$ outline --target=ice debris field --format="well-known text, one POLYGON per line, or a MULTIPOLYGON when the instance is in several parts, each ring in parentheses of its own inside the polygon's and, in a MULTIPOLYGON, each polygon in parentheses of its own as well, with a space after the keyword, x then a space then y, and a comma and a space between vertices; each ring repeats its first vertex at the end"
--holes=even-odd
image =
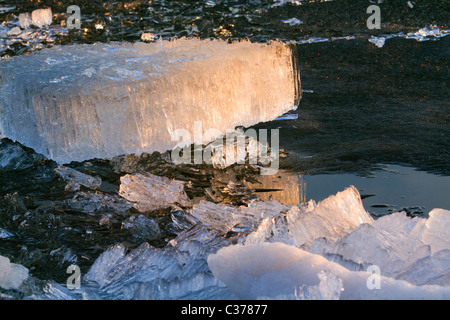
MULTIPOLYGON (((50 280, 39 287, 29 270, 0 256, 0 288, 22 292, 26 299, 450 299, 450 211, 433 209, 428 218, 410 217, 401 211, 374 220, 364 208, 358 190, 352 186, 318 203, 312 201, 290 206, 273 200, 257 201, 242 206, 204 201, 192 203, 185 193, 183 183, 147 173, 122 176, 119 193, 103 200, 126 210, 133 206, 138 212, 172 207, 171 220, 181 232, 164 247, 156 248, 146 243, 129 252, 123 244, 114 245, 100 255, 82 279, 79 290, 71 291, 63 284, 50 280)), ((291 48, 285 44, 276 42, 266 45, 239 42, 229 45, 224 41, 180 40, 147 44, 103 44, 56 47, 26 56, 13 57, 0 65, 0 129, 3 135, 18 141, 59 162, 63 162, 155 150, 165 151, 171 148, 171 132, 179 127, 190 129, 196 119, 218 130, 250 125, 275 118, 296 107, 300 86, 291 48)), ((81 186, 94 190, 100 186, 101 180, 60 165, 56 170, 67 182, 66 190, 80 193, 81 186)), ((157 227, 150 218, 140 215, 129 222, 157 234, 157 227)))
MULTIPOLYGON (((83 275, 79 290, 71 291, 65 285, 49 281, 39 290, 34 284, 34 280, 25 267, 11 263, 6 257, 0 257, 0 287, 22 291, 30 299, 450 299, 450 211, 435 209, 430 212, 428 218, 409 217, 402 211, 374 220, 363 207, 359 192, 352 186, 316 204, 313 200, 299 205, 287 205, 273 200, 253 202, 246 206, 235 206, 204 201, 194 204, 187 204, 190 209, 183 211, 178 208, 176 201, 189 201, 179 183, 149 174, 128 175, 122 180, 121 194, 126 194, 126 202, 145 212, 150 190, 155 203, 174 209, 170 219, 182 231, 163 248, 155 248, 146 243, 129 252, 123 244, 114 245, 99 256, 87 274, 83 275)), ((133 223, 153 232, 157 232, 151 219, 141 215, 133 223)))

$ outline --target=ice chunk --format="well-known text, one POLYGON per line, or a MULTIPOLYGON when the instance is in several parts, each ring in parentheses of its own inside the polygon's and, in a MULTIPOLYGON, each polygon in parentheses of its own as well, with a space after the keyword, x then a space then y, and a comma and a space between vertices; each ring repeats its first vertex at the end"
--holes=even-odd
POLYGON ((229 244, 228 240, 218 236, 217 231, 212 231, 200 225, 181 233, 176 239, 172 240, 166 248, 158 249, 145 244, 127 254, 123 246, 115 246, 108 250, 99 257, 83 280, 89 283, 98 283, 99 296, 109 299, 227 299, 236 298, 224 285, 212 275, 206 262, 207 256, 219 248, 229 244))
POLYGON ((325 252, 338 255, 346 260, 350 260, 358 264, 362 265, 364 269, 371 265, 378 265, 384 275, 394 277, 408 265, 413 262, 429 255, 430 251, 429 247, 424 244, 420 241, 400 232, 391 233, 368 224, 363 224, 356 230, 339 240, 325 252))
MULTIPOLYGON (((293 295, 298 287, 319 285, 320 281, 318 274, 325 271, 342 281, 342 290, 339 299, 450 299, 450 288, 438 286, 415 286, 403 280, 396 280, 380 275, 378 288, 372 286, 372 279, 373 273, 362 271, 350 271, 337 263, 331 262, 319 255, 313 254, 295 247, 280 243, 262 243, 251 245, 238 245, 225 247, 208 257, 208 264, 214 275, 226 284, 234 294, 243 299, 255 299, 259 297, 275 297, 283 295, 293 295)), ((331 295, 335 297, 336 284, 329 287, 331 295)))
POLYGON ((315 252, 324 254, 336 260, 351 261, 358 265, 351 268, 358 271, 358 267, 365 269, 371 265, 377 265, 385 276, 407 280, 414 284, 433 284, 446 285, 450 274, 450 267, 444 267, 448 261, 449 240, 447 220, 449 216, 448 211, 435 208, 430 214, 430 218, 426 219, 417 217, 412 219, 403 212, 396 213, 382 217, 371 224, 362 224, 357 229, 341 238, 334 243, 329 243, 318 241, 312 246, 315 252))
POLYGON ((142 41, 146 41, 150 42, 155 41, 156 37, 153 33, 149 32, 143 32, 141 35, 141 39, 142 41))
POLYGON ((193 208, 191 212, 193 216, 197 219, 203 224, 209 227, 220 231, 224 234, 232 228, 234 222, 233 215, 233 211, 237 209, 234 206, 226 204, 217 204, 207 201, 202 200, 199 204, 194 204, 193 208))
POLYGON ((281 214, 279 214, 272 217, 268 217, 263 220, 255 231, 251 233, 247 236, 245 240, 245 244, 252 244, 266 242, 280 242, 290 244, 293 242, 290 234, 285 216, 281 214))
POLYGON ((22 33, 22 30, 18 27, 14 27, 8 31, 7 34, 9 36, 14 36, 18 35, 22 33))
POLYGON ((431 25, 420 29, 416 32, 412 32, 407 34, 406 37, 408 39, 415 39, 418 41, 426 41, 430 39, 431 37, 438 38, 443 37, 449 34, 450 34, 449 30, 440 30, 440 28, 436 25, 431 25))
POLYGON ((20 146, 18 144, 12 143, 6 139, 2 139, 4 140, 0 140, 0 169, 13 170, 19 170, 27 168, 32 166, 34 161, 33 156, 29 154, 20 146))
POLYGON ((268 145, 260 142, 253 137, 245 134, 241 131, 235 130, 237 131, 231 131, 226 133, 225 137, 221 137, 210 143, 205 149, 211 148, 211 163, 216 168, 223 169, 228 167, 235 163, 240 164, 250 163, 251 164, 256 164, 263 161, 268 162, 272 160, 268 154, 268 145))
POLYGON ((133 232, 133 236, 143 241, 149 241, 157 239, 160 237, 161 231, 158 224, 154 219, 148 218, 142 215, 137 216, 132 216, 128 219, 122 223, 122 228, 131 230, 133 232))
POLYGON ((382 48, 384 46, 386 38, 382 37, 377 37, 371 36, 371 39, 370 37, 369 42, 373 43, 375 45, 379 48, 382 48))
POLYGON ((434 209, 429 212, 429 217, 426 221, 424 225, 419 229, 420 235, 420 239, 426 244, 430 245, 433 254, 434 253, 444 249, 450 249, 450 211, 442 209, 434 209))
POLYGON ((258 297, 258 299, 277 300, 339 300, 340 295, 342 290, 342 280, 335 276, 329 272, 321 271, 317 275, 321 282, 317 285, 301 285, 296 288, 294 293, 286 295, 286 294, 273 297, 258 297))
POLYGON ((51 8, 46 8, 48 9, 39 9, 32 11, 31 16, 32 21, 34 25, 40 28, 44 26, 50 25, 52 22, 53 17, 51 8))
POLYGON ((404 280, 416 285, 433 285, 450 286, 450 249, 445 249, 434 254, 418 260, 404 269, 403 269, 401 273, 397 274, 396 278, 404 280))
POLYGON ((102 182, 102 179, 98 177, 93 177, 68 167, 60 166, 54 170, 65 180, 70 182, 66 187, 66 190, 78 191, 81 185, 85 186, 86 188, 97 189, 99 188, 102 182))
POLYGON ((25 29, 29 28, 32 23, 32 19, 30 13, 21 13, 18 18, 19 18, 20 27, 24 29, 25 29))
POLYGON ((9 238, 13 236, 13 234, 2 228, 0 228, 0 239, 4 239, 9 238))
POLYGON ((16 56, 0 64, 0 130, 7 136, 60 163, 90 159, 97 157, 102 158, 123 154, 170 150, 178 144, 190 144, 189 137, 184 136, 182 142, 171 138, 178 128, 189 134, 192 140, 195 121, 201 121, 203 130, 216 129, 222 132, 240 125, 248 127, 259 122, 271 120, 295 107, 299 99, 300 83, 295 54, 290 46, 281 42, 262 44, 243 41, 230 44, 221 40, 180 39, 172 41, 159 41, 152 43, 104 43, 62 46, 57 46, 24 56, 16 56))
POLYGON ((293 26, 303 24, 303 21, 300 20, 296 18, 290 18, 292 19, 282 20, 281 20, 282 22, 290 25, 291 26, 293 26))
POLYGON ((316 205, 312 200, 308 203, 292 207, 287 214, 288 225, 292 238, 297 246, 310 245, 315 239, 324 238, 334 241, 357 228, 360 224, 373 222, 373 220, 363 207, 360 195, 357 189, 353 185, 343 191, 320 202, 316 205))
POLYGON ((190 201, 184 190, 184 184, 180 181, 172 180, 165 177, 162 177, 150 174, 141 174, 139 173, 134 175, 126 175, 120 178, 121 182, 119 193, 122 197, 133 203, 133 206, 138 210, 142 212, 166 208, 175 203, 184 206, 188 205, 190 201))
POLYGON ((84 192, 77 192, 72 198, 64 201, 64 205, 69 208, 73 210, 78 210, 85 213, 100 213, 105 211, 119 215, 123 216, 128 214, 129 210, 132 208, 132 204, 120 197, 116 195, 104 194, 100 193, 84 192))
POLYGON ((191 211, 192 215, 203 224, 209 227, 217 230, 224 234, 230 231, 242 232, 243 231, 251 231, 255 229, 264 218, 271 218, 281 213, 280 212, 289 210, 290 206, 274 201, 260 201, 252 203, 247 207, 245 206, 236 207, 231 205, 223 204, 214 204, 214 203, 202 200, 200 203, 194 205, 191 211))
POLYGON ((0 256, 0 288, 7 289, 18 289, 21 285, 28 277, 28 269, 22 266, 17 264, 11 263, 9 259, 3 256, 0 256))

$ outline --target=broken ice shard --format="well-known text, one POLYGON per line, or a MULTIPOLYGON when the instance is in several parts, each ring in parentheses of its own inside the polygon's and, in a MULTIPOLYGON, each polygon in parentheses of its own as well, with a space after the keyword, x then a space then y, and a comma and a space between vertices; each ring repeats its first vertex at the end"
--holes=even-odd
POLYGON ((201 121, 204 130, 216 129, 222 132, 240 126, 247 127, 263 121, 268 121, 295 108, 300 97, 300 80, 293 47, 281 42, 272 42, 265 44, 243 41, 230 44, 220 40, 182 39, 170 41, 160 41, 153 43, 135 43, 81 44, 66 46, 57 46, 24 56, 11 57, 0 64, 0 136, 5 135, 60 163, 90 159, 111 157, 115 155, 170 150, 181 142, 172 140, 172 135, 177 129, 186 130, 193 135, 194 121, 201 121))
POLYGON ((0 288, 7 289, 18 289, 24 280, 28 278, 28 269, 18 264, 11 263, 9 259, 5 257, 0 255, 0 288))
MULTIPOLYGON (((259 243, 261 244, 227 246, 218 250, 216 254, 212 254, 207 258, 208 265, 215 276, 224 283, 238 297, 244 299, 256 299, 260 297, 273 298, 284 295, 293 295, 299 287, 320 285, 320 273, 326 271, 331 279, 340 279, 344 290, 340 292, 339 298, 345 300, 359 300, 380 299, 389 300, 428 299, 432 300, 437 299, 449 300, 450 294, 450 288, 436 285, 416 286, 402 280, 398 280, 380 275, 380 287, 375 290, 367 284, 372 273, 364 271, 351 271, 336 263, 328 260, 322 256, 310 253, 301 249, 281 243, 259 243)), ((323 293, 322 297, 328 298, 337 296, 336 291, 339 287, 335 281, 323 283, 323 293)))
POLYGON ((50 25, 52 22, 53 17, 51 8, 48 8, 44 9, 40 9, 34 10, 31 14, 32 23, 36 26, 40 28, 44 26, 50 25))
POLYGON ((171 180, 171 179, 150 174, 140 174, 121 176, 121 183, 119 193, 120 196, 133 203, 134 208, 141 212, 152 211, 168 207, 172 204, 177 203, 184 206, 189 204, 189 199, 184 190, 184 185, 181 181, 171 180))

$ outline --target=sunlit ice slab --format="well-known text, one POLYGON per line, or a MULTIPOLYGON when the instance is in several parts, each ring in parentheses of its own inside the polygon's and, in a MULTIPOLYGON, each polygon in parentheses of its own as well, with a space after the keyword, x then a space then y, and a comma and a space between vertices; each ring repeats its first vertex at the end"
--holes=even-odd
POLYGON ((81 44, 55 47, 25 56, 14 57, 0 63, 0 135, 19 142, 60 163, 97 158, 105 158, 121 154, 171 150, 179 141, 172 141, 174 130, 183 129, 194 135, 194 122, 201 121, 203 131, 214 129, 224 132, 237 126, 247 127, 257 123, 274 119, 297 106, 301 95, 300 78, 296 62, 295 48, 282 42, 275 41, 263 44, 244 41, 230 43, 220 40, 181 39, 148 43, 114 43, 81 44))

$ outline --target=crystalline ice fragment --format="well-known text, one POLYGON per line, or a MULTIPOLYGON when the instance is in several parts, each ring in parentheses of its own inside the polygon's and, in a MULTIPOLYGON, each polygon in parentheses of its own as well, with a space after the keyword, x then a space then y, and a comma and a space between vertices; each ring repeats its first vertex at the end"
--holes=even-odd
POLYGON ((32 19, 30 13, 21 13, 18 18, 19 18, 20 27, 24 29, 25 29, 29 28, 32 23, 32 19))
POLYGON ((382 37, 377 37, 371 36, 371 39, 370 37, 369 42, 373 43, 375 45, 379 48, 382 48, 384 46, 386 38, 382 37))
MULTIPOLYGON (((271 120, 295 107, 298 103, 300 88, 299 74, 291 46, 281 42, 262 44, 245 41, 230 44, 221 40, 180 39, 172 41, 159 41, 151 43, 104 43, 57 46, 24 56, 12 57, 0 65, 0 132, 12 140, 18 141, 40 153, 60 163, 127 154, 169 150, 181 143, 174 138, 177 129, 187 131, 192 139, 194 132, 194 122, 200 121, 204 130, 216 129, 222 132, 240 126, 248 127, 260 122, 271 120)), ((185 145, 192 142, 182 140, 185 145)))
MULTIPOLYGON (((319 255, 313 254, 295 247, 280 243, 261 243, 250 245, 237 245, 225 247, 208 257, 208 264, 214 275, 228 286, 235 295, 242 299, 255 299, 259 297, 274 298, 281 296, 294 296, 296 289, 320 285, 318 274, 325 272, 342 281, 342 289, 339 299, 363 299, 450 299, 450 288, 434 285, 414 286, 408 282, 379 275, 380 287, 375 289, 368 285, 372 272, 351 271, 336 263, 330 261, 319 255)), ((329 290, 330 297, 336 297, 336 282, 329 287, 323 286, 323 290, 329 290)), ((326 296, 325 291, 321 295, 326 296)))
POLYGON ((116 195, 107 195, 100 193, 81 192, 77 192, 72 198, 64 201, 65 206, 69 207, 69 208, 74 210, 78 210, 85 213, 99 213, 105 211, 119 215, 127 215, 129 210, 132 208, 132 204, 120 197, 116 195))
POLYGON ((32 166, 34 161, 33 156, 29 154, 21 147, 17 144, 14 144, 5 139, 0 141, 0 169, 13 170, 19 170, 27 168, 32 166))
POLYGON ((295 292, 291 294, 286 294, 280 295, 273 297, 258 297, 258 300, 262 299, 273 300, 339 300, 341 293, 343 290, 342 284, 342 280, 332 274, 332 273, 324 271, 320 271, 317 275, 321 282, 317 285, 300 285, 299 287, 295 288, 295 292))
POLYGON ((287 213, 288 226, 293 240, 297 246, 310 245, 315 239, 322 238, 326 238, 333 241, 350 232, 357 228, 360 224, 373 222, 373 220, 364 208, 358 190, 352 186, 316 204, 312 201, 306 204, 295 206, 287 213))
POLYGON ((13 236, 13 234, 2 228, 0 228, 0 239, 4 239, 9 238, 13 236))
POLYGON ((156 39, 154 34, 149 32, 145 32, 141 34, 141 39, 142 41, 146 41, 150 42, 155 40, 156 39))
POLYGON ((102 179, 98 177, 93 177, 68 167, 60 166, 54 170, 61 176, 61 177, 67 181, 72 182, 66 189, 66 190, 70 188, 71 191, 78 191, 80 184, 88 188, 94 189, 98 189, 102 183, 102 179))
POLYGON ((53 17, 51 8, 46 8, 48 9, 39 9, 32 11, 31 16, 32 21, 34 25, 40 28, 44 26, 50 25, 52 23, 53 17))
POLYGON ((233 211, 237 209, 234 206, 225 204, 217 204, 207 201, 202 200, 199 204, 194 204, 191 214, 198 220, 203 224, 209 227, 220 231, 225 233, 232 228, 233 224, 233 211))
POLYGON ((225 286, 212 275, 206 262, 207 255, 230 243, 222 237, 218 237, 217 231, 212 231, 202 226, 196 226, 183 232, 166 247, 162 249, 158 249, 145 244, 126 254, 123 245, 115 246, 108 250, 99 257, 83 280, 89 282, 98 284, 99 296, 109 299, 224 299, 236 298, 225 286))
POLYGON ((444 249, 450 249, 450 211, 442 209, 434 209, 429 212, 429 217, 421 228, 417 228, 420 233, 420 239, 426 244, 430 245, 433 254, 434 253, 444 249))
POLYGON ((21 29, 19 27, 15 27, 11 29, 7 32, 8 37, 9 36, 14 36, 18 35, 22 33, 21 29))
POLYGON ((0 256, 0 287, 4 289, 18 289, 21 285, 28 277, 28 269, 18 264, 11 263, 9 259, 3 256, 0 256))
POLYGON ((444 249, 430 256, 430 255, 418 260, 411 264, 396 275, 396 278, 404 280, 416 285, 431 285, 450 286, 450 249, 444 249))
POLYGON ((407 265, 416 260, 430 255, 430 248, 420 241, 399 232, 391 233, 368 224, 363 224, 354 231, 338 241, 327 250, 327 253, 336 254, 343 257, 343 259, 353 261, 358 264, 362 265, 364 269, 371 265, 375 265, 379 266, 383 273, 383 275, 395 277, 397 273, 404 269, 407 265))
MULTIPOLYGON (((449 212, 441 209, 435 209, 430 212, 430 217, 426 219, 417 217, 412 219, 403 212, 394 213, 380 218, 371 224, 362 224, 352 232, 343 236, 334 243, 322 243, 316 242, 313 247, 315 252, 347 261, 351 261, 365 269, 371 265, 377 265, 382 271, 383 275, 406 280, 413 284, 431 284, 446 285, 450 276, 450 269, 445 267, 448 260, 449 241, 448 226, 449 212)), ((354 266, 354 270, 358 270, 358 266, 354 266)))
POLYGON ((166 208, 175 203, 184 206, 188 205, 190 201, 184 190, 184 185, 182 182, 150 174, 141 174, 140 173, 133 175, 126 175, 121 177, 121 183, 119 193, 122 197, 133 203, 133 206, 139 211, 143 212, 166 208))
POLYGON ((241 131, 233 131, 227 132, 224 137, 221 137, 215 140, 206 146, 206 150, 211 149, 211 162, 214 167, 219 169, 223 169, 235 164, 256 164, 264 162, 268 162, 274 160, 274 155, 268 152, 269 148, 267 143, 263 144, 253 137, 241 131))
POLYGON ((137 216, 133 216, 128 219, 122 223, 122 228, 132 231, 133 235, 138 238, 144 241, 149 241, 154 240, 159 238, 161 231, 158 224, 154 219, 148 218, 142 215, 137 216))
POLYGON ((290 18, 292 19, 282 20, 281 20, 282 22, 290 25, 291 26, 300 25, 298 24, 303 24, 303 21, 300 20, 296 18, 290 18))
POLYGON ((234 228, 238 228, 242 230, 246 229, 248 231, 255 229, 264 218, 271 218, 279 214, 280 212, 289 210, 290 206, 282 204, 276 201, 260 201, 252 203, 247 207, 245 206, 236 207, 231 205, 223 204, 214 204, 214 203, 202 200, 200 203, 194 205, 191 212, 194 217, 203 224, 209 227, 217 230, 222 233, 226 233, 234 228))

